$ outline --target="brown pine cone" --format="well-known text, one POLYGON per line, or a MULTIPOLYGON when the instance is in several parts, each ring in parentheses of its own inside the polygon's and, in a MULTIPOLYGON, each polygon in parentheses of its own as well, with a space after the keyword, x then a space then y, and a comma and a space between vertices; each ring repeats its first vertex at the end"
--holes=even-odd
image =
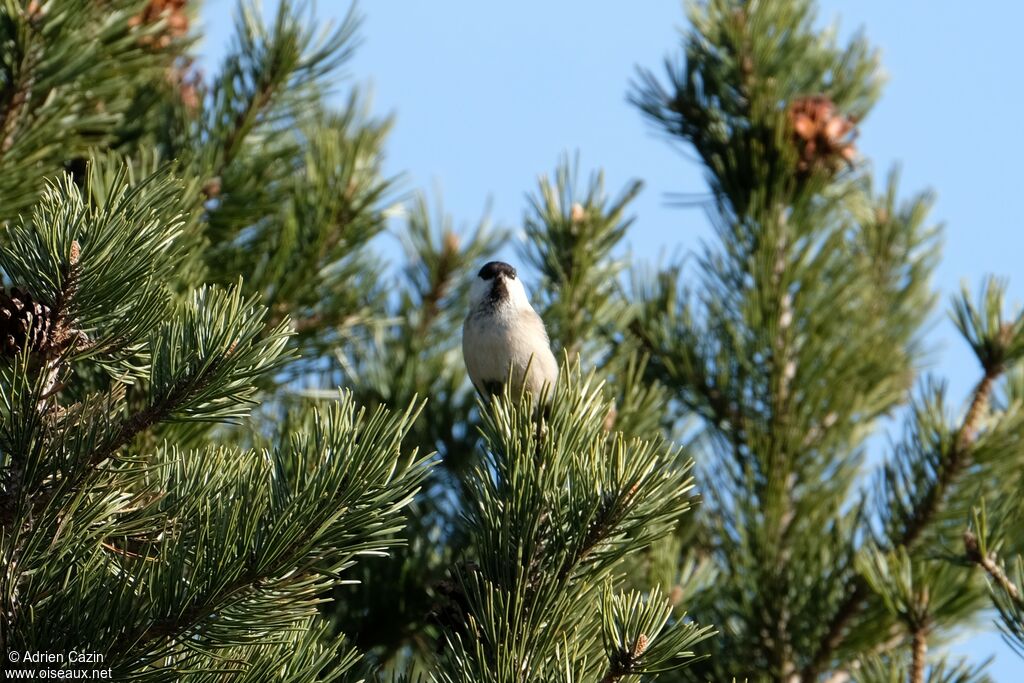
POLYGON ((17 288, 11 288, 9 293, 0 286, 0 351, 3 355, 12 356, 27 348, 32 351, 38 351, 50 343, 55 325, 54 313, 49 307, 34 300, 29 293, 17 288))

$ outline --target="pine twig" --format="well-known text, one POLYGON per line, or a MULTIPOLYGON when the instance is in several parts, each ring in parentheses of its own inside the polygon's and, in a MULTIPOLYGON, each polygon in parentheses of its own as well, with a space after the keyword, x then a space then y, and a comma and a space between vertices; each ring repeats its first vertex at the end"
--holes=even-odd
POLYGON ((558 574, 560 582, 568 579, 581 563, 585 561, 598 546, 607 539, 609 535, 628 514, 633 496, 635 495, 637 486, 635 484, 625 495, 621 493, 599 510, 596 519, 592 521, 591 525, 582 543, 571 557, 562 567, 558 574))
POLYGON ((941 468, 935 485, 931 489, 921 505, 914 512, 896 545, 910 546, 916 541, 940 508, 943 501, 943 496, 955 479, 970 463, 970 450, 976 440, 979 424, 989 401, 995 382, 1001 371, 997 369, 987 371, 975 389, 972 401, 955 439, 954 444, 941 468))
POLYGON ((925 666, 925 662, 927 651, 927 636, 926 629, 922 628, 916 628, 913 633, 912 644, 912 657, 911 668, 909 676, 909 683, 924 683, 925 666))
MULTIPOLYGON (((217 365, 211 365, 197 375, 185 377, 161 400, 148 406, 139 412, 122 421, 112 432, 111 437, 95 451, 90 459, 90 465, 94 468, 129 443, 138 435, 146 431, 167 418, 175 408, 191 394, 198 392, 208 386, 217 365)), ((233 352, 233 345, 228 352, 233 352)))
POLYGON ((3 109, 0 113, 0 157, 4 156, 14 144, 18 128, 19 121, 31 96, 34 78, 31 73, 31 63, 26 59, 18 78, 10 83, 4 94, 5 103, 3 109))
POLYGON ((634 667, 648 647, 650 642, 648 636, 642 633, 638 635, 631 651, 627 652, 620 652, 617 658, 609 665, 609 669, 599 682, 601 683, 617 683, 624 677, 632 674, 634 667))
POLYGON ((158 558, 139 554, 124 548, 121 548, 111 543, 105 542, 101 542, 101 546, 114 553, 122 556, 149 562, 154 562, 158 561, 158 558))
MULTIPOLYGON (((44 351, 45 355, 41 367, 44 374, 35 411, 36 416, 42 416, 55 409, 49 403, 64 387, 59 375, 66 364, 66 358, 63 353, 71 341, 79 339, 80 335, 72 329, 73 318, 67 315, 67 310, 77 292, 80 275, 80 246, 78 240, 72 240, 68 262, 63 266, 64 285, 58 294, 52 312, 54 325, 44 351)), ((13 462, 0 475, 4 481, 4 490, 0 497, 0 528, 5 528, 13 522, 17 502, 23 491, 23 472, 19 463, 13 462)), ((2 112, 0 116, 0 130, 4 125, 4 118, 8 112, 2 112)))
MULTIPOLYGON (((281 566, 261 571, 250 568, 234 580, 222 586, 212 595, 207 596, 206 604, 193 604, 176 614, 156 619, 138 629, 135 633, 121 641, 129 649, 136 645, 162 639, 179 640, 192 629, 223 608, 223 604, 235 599, 242 602, 247 597, 265 590, 274 590, 273 584, 284 584, 284 579, 272 580, 276 570, 283 569, 283 562, 281 566)), ((305 546, 310 539, 314 537, 315 530, 309 530, 288 547, 282 557, 289 557, 305 546)), ((302 577, 316 571, 311 564, 297 566, 290 575, 296 582, 302 577)))
MULTIPOLYGON (((689 400, 686 395, 680 397, 686 406, 706 419, 734 443, 744 435, 746 428, 746 422, 743 412, 735 406, 729 404, 727 398, 722 391, 702 375, 699 380, 692 383, 697 387, 696 392, 702 400, 689 400)), ((639 343, 641 349, 653 359, 664 354, 664 350, 655 343, 639 321, 635 320, 629 324, 629 331, 639 343)))
POLYGON ((70 337, 77 336, 74 327, 75 322, 74 307, 75 301, 79 288, 81 276, 81 266, 80 262, 81 248, 78 240, 72 240, 67 261, 62 267, 62 286, 56 297, 54 304, 54 313, 56 325, 53 344, 59 348, 66 344, 70 337))
MULTIPOLYGON (((62 482, 67 486, 75 488, 81 485, 88 473, 129 443, 137 436, 165 420, 180 403, 187 398, 190 393, 200 390, 209 383, 212 367, 197 377, 185 378, 162 400, 149 406, 125 419, 111 429, 109 438, 98 446, 90 456, 86 467, 79 471, 74 481, 62 482)), ((56 494, 56 485, 52 484, 47 488, 42 490, 32 504, 34 510, 44 509, 56 494)), ((12 521, 13 515, 4 507, 0 505, 0 526, 6 526, 12 521)))
POLYGON ((72 307, 78 290, 81 273, 80 258, 80 243, 73 239, 67 261, 62 267, 63 283, 61 289, 57 294, 52 311, 53 319, 53 328, 50 334, 50 338, 46 345, 47 357, 45 364, 46 377, 38 406, 40 412, 47 410, 47 401, 62 390, 63 384, 59 381, 60 371, 66 367, 66 360, 62 355, 69 345, 73 345, 82 335, 74 329, 74 318, 72 307))
POLYGON ((1017 586, 1009 579, 1002 567, 998 564, 996 556, 992 555, 986 556, 982 555, 977 537, 968 529, 963 535, 963 539, 967 558, 984 570, 1015 603, 1024 608, 1024 601, 1017 586))
MULTIPOLYGON (((988 404, 995 383, 1003 371, 1003 366, 996 365, 988 368, 975 388, 970 406, 958 431, 953 445, 942 464, 938 478, 931 490, 911 516, 903 532, 893 545, 909 547, 917 540, 940 509, 945 493, 958 475, 970 465, 970 451, 976 439, 980 421, 988 404)), ((842 644, 849 624, 862 610, 870 588, 860 575, 855 575, 846 598, 834 615, 815 653, 801 675, 803 681, 813 681, 834 651, 842 644)))
POLYGON ((241 143, 254 125, 259 115, 271 102, 275 93, 275 85, 271 77, 265 76, 258 86, 253 96, 246 104, 243 110, 239 111, 234 118, 231 127, 222 143, 220 150, 223 156, 213 175, 219 178, 236 157, 241 143))

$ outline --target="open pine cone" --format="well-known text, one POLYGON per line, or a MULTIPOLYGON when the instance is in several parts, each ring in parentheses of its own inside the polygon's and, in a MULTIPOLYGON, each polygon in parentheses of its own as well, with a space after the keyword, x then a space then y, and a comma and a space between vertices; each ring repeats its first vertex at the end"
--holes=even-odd
POLYGON ((131 27, 151 24, 160 20, 167 13, 166 22, 166 30, 159 35, 145 38, 146 44, 151 44, 158 48, 167 48, 174 39, 184 37, 188 32, 190 24, 186 10, 187 0, 150 0, 140 13, 132 17, 129 21, 131 27))
POLYGON ((797 99, 790 104, 788 114, 793 133, 793 140, 799 152, 798 170, 805 174, 817 168, 823 168, 835 172, 844 162, 851 165, 856 157, 856 150, 853 141, 856 136, 855 120, 840 113, 828 96, 817 95, 797 99))
POLYGON ((30 294, 17 288, 11 288, 9 293, 0 286, 0 354, 12 356, 27 348, 32 351, 38 351, 50 343, 55 325, 55 318, 52 310, 47 306, 35 301, 30 294))

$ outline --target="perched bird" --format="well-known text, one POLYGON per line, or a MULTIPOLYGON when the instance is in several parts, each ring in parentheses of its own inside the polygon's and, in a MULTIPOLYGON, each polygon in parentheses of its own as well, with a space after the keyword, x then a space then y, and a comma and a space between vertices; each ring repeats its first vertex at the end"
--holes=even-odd
POLYGON ((479 393, 487 399, 502 393, 505 384, 511 377, 512 395, 518 397, 524 388, 536 397, 540 396, 544 385, 553 385, 557 377, 558 369, 543 321, 531 306, 523 285, 512 265, 493 260, 482 267, 470 289, 470 310, 463 327, 463 354, 469 377, 479 393))

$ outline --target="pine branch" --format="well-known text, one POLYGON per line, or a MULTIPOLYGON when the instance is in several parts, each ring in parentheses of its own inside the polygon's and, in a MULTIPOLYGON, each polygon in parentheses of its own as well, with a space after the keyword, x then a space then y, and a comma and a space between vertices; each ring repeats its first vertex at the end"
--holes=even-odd
MULTIPOLYGON (((59 381, 59 375, 66 361, 61 356, 70 340, 76 335, 70 328, 74 322, 68 314, 68 307, 72 303, 77 292, 81 271, 79 262, 80 246, 77 240, 72 240, 68 258, 61 270, 62 276, 62 286, 55 299, 55 305, 51 308, 52 326, 43 350, 44 359, 41 366, 44 372, 36 404, 36 413, 40 418, 48 412, 48 401, 64 387, 59 381)), ((24 486, 21 464, 11 462, 5 474, 5 490, 0 501, 0 528, 7 527, 13 520, 15 506, 24 486)))
POLYGON ((997 559, 994 555, 986 556, 981 553, 978 539, 972 531, 966 530, 963 536, 965 551, 968 559, 986 571, 989 575, 1011 600, 1022 609, 1024 609, 1024 601, 1017 586, 1012 582, 998 563, 997 559))
MULTIPOLYGON (((100 560, 99 575, 109 574, 111 557, 119 573, 110 579, 134 606, 125 619, 104 619, 95 625, 113 638, 105 648, 115 668, 137 671, 142 663, 188 657, 194 643, 219 653, 234 645, 277 639, 280 627, 290 630, 292 621, 313 613, 324 592, 359 555, 379 553, 396 543, 395 532, 402 527, 401 510, 409 504, 425 473, 424 460, 413 455, 397 462, 399 448, 420 409, 412 405, 402 414, 379 409, 368 419, 348 396, 326 412, 303 413, 307 420, 276 435, 273 452, 254 462, 237 451, 174 453, 147 462, 147 469, 158 473, 149 483, 160 493, 145 502, 144 518, 173 519, 181 534, 154 533, 145 546, 156 553, 120 540, 129 538, 115 529, 112 548, 104 532, 95 541, 114 554, 100 560), (161 589, 184 578, 190 586, 187 594, 167 594, 161 589), (148 557, 159 557, 160 562, 150 565, 148 557), (210 535, 210 529, 223 529, 223 533, 210 535)), ((105 470, 115 476, 135 469, 115 465, 105 470)), ((75 619, 63 626, 73 633, 75 619)), ((58 572, 57 590, 64 589, 58 572)))
POLYGON ((191 606, 178 614, 155 620, 123 641, 131 649, 136 649, 139 645, 166 638, 172 639, 186 635, 191 630, 213 615, 223 610, 226 604, 244 601, 248 595, 257 594, 263 591, 274 592, 274 584, 283 584, 287 581, 299 584, 307 577, 317 573, 313 562, 302 563, 286 575, 286 579, 263 580, 289 567, 291 559, 319 535, 324 529, 319 526, 308 526, 303 534, 298 535, 288 547, 279 552, 277 566, 250 570, 222 587, 213 596, 206 596, 204 604, 191 606))
POLYGON ((302 97, 316 91, 310 88, 350 57, 353 47, 353 35, 359 24, 359 19, 352 9, 335 31, 317 41, 312 31, 301 25, 299 15, 293 3, 286 1, 280 4, 272 26, 267 29, 260 28, 255 6, 243 6, 237 25, 237 44, 226 62, 219 79, 225 83, 219 90, 230 95, 215 104, 210 124, 213 134, 212 160, 203 171, 211 183, 220 179, 242 151, 244 143, 255 128, 290 118, 294 121, 302 112, 314 110, 302 97))
MULTIPOLYGON (((8 75, 7 86, 0 97, 3 104, 0 108, 0 160, 4 157, 14 144, 20 121, 26 105, 30 101, 34 84, 36 80, 36 70, 39 62, 38 55, 33 56, 33 47, 30 41, 27 45, 15 39, 12 45, 18 56, 13 60, 18 62, 16 73, 8 75)), ((37 23, 40 17, 38 6, 35 11, 26 10, 24 17, 25 21, 24 28, 26 35, 30 39, 36 35, 37 23)))
MULTIPOLYGON (((91 453, 85 466, 77 470, 74 480, 58 480, 53 482, 49 488, 37 492, 32 503, 33 510, 37 512, 46 508, 61 487, 72 491, 78 489, 93 470, 115 454, 136 437, 169 417, 174 410, 193 392, 200 391, 207 386, 210 375, 215 374, 215 365, 210 365, 195 382, 185 377, 178 386, 160 402, 153 404, 124 420, 110 432, 109 437, 91 453)), ((14 520, 11 504, 3 506, 4 514, 0 515, 0 525, 6 527, 14 520)), ((20 488, 12 488, 9 493, 10 497, 16 495, 20 488)))
POLYGON ((243 141, 255 122, 258 116, 271 102, 276 91, 275 78, 267 74, 261 74, 261 80, 241 111, 236 114, 222 144, 220 152, 220 162, 213 170, 212 177, 220 177, 223 173, 225 168, 229 166, 239 151, 243 141))
POLYGON ((72 240, 68 258, 61 269, 62 285, 56 296, 52 312, 52 322, 53 326, 46 344, 45 354, 47 357, 45 365, 47 375, 39 403, 39 411, 44 412, 47 408, 47 401, 59 392, 64 386, 58 381, 61 370, 66 366, 65 359, 60 356, 66 351, 69 344, 80 347, 84 336, 74 330, 74 316, 70 310, 78 290, 81 275, 80 256, 80 246, 78 240, 72 240))
POLYGON ((925 627, 914 628, 912 639, 912 659, 911 668, 909 676, 909 683, 924 683, 925 679, 925 669, 927 649, 927 635, 925 627))
MULTIPOLYGON (((915 509, 903 531, 898 538, 892 540, 892 546, 910 547, 916 542, 934 519, 945 499, 945 495, 959 474, 969 466, 971 459, 971 452, 983 414, 988 405, 995 382, 1004 370, 1001 365, 988 367, 975 388, 970 406, 958 431, 952 447, 946 455, 938 476, 925 497, 915 509)), ((802 673, 802 681, 816 681, 817 674, 846 637, 847 627, 862 611, 870 591, 868 584, 860 574, 855 574, 847 587, 847 598, 829 621, 828 628, 817 649, 802 673)))
POLYGON ((946 458, 935 482, 922 502, 915 510, 900 537, 896 540, 895 545, 912 546, 934 518, 943 503, 945 494, 957 478, 970 464, 971 448, 975 441, 979 424, 988 405, 994 384, 1002 372, 1002 368, 998 367, 986 371, 983 377, 974 390, 972 401, 956 437, 954 444, 946 458))
POLYGON ((61 288, 56 296, 53 309, 56 324, 54 345, 59 347, 71 332, 68 328, 74 325, 74 320, 72 308, 79 288, 82 272, 80 261, 81 248, 78 240, 72 240, 67 260, 61 270, 61 288))
POLYGON ((440 313, 440 304, 453 285, 453 278, 459 265, 459 241, 457 235, 451 232, 446 232, 442 238, 442 245, 431 281, 429 289, 423 294, 420 317, 416 327, 416 339, 425 340, 429 329, 440 313))
POLYGON ((24 108, 31 96, 32 87, 34 80, 32 65, 27 55, 25 55, 15 78, 10 81, 3 94, 4 105, 0 111, 0 160, 10 150, 14 143, 20 119, 24 108))
MULTIPOLYGON (((256 592, 261 588, 256 585, 261 576, 255 572, 250 572, 222 588, 216 595, 208 597, 205 605, 195 605, 176 615, 153 621, 133 635, 125 638, 124 643, 130 649, 136 649, 139 645, 161 639, 184 635, 190 630, 223 608, 225 604, 236 598, 243 599, 246 592, 256 592)), ((293 579, 297 580, 302 577, 292 575, 293 579)))
POLYGON ((634 666, 646 650, 649 643, 648 637, 644 634, 639 634, 634 642, 632 651, 611 664, 607 672, 602 678, 600 683, 617 683, 624 677, 633 673, 634 666))
POLYGON ((159 401, 150 405, 121 422, 113 431, 108 439, 90 457, 89 466, 94 468, 109 458, 139 435, 168 418, 174 410, 192 394, 200 392, 208 386, 211 379, 216 373, 216 364, 212 364, 194 377, 183 377, 175 387, 159 401))
MULTIPOLYGON (((624 502, 620 505, 618 499, 609 504, 602 505, 596 517, 591 523, 583 540, 577 548, 564 559, 557 576, 560 584, 566 582, 594 551, 602 543, 614 532, 627 513, 628 503, 624 502)), ((539 569, 540 565, 539 559, 531 557, 531 564, 539 569)), ((534 555, 540 554, 542 548, 539 543, 534 549, 534 555)))
MULTIPOLYGON (((686 391, 679 398, 690 409, 696 412, 706 419, 737 447, 744 443, 746 419, 743 412, 729 403, 726 394, 707 378, 703 372, 694 381, 685 383, 675 382, 681 389, 695 391, 698 396, 692 397, 686 391)), ((669 356, 671 351, 653 338, 640 319, 635 319, 629 323, 629 332, 639 343, 642 349, 652 360, 653 365, 659 358, 669 356)))

